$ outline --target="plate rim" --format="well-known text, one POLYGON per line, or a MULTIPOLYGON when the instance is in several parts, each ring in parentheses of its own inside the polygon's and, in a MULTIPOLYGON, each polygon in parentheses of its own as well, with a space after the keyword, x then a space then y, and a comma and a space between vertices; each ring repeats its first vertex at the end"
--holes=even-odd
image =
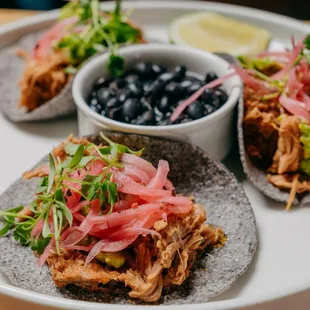
MULTIPOLYGON (((302 21, 289 17, 274 13, 252 8, 229 4, 224 4, 213 2, 185 1, 162 1, 127 1, 122 5, 126 8, 145 9, 159 8, 166 9, 186 9, 191 10, 200 9, 217 11, 223 13, 227 12, 239 15, 246 15, 257 19, 269 21, 272 20, 273 24, 284 25, 290 24, 292 32, 297 31, 305 33, 310 32, 310 26, 302 21)), ((203 309, 217 310, 224 309, 234 309, 241 307, 249 306, 266 302, 301 292, 309 288, 309 281, 305 280, 293 288, 279 289, 271 290, 268 294, 230 299, 218 301, 212 301, 205 303, 192 305, 196 310, 203 309)), ((37 304, 55 307, 56 306, 65 309, 81 309, 81 307, 86 310, 102 309, 102 304, 98 304, 90 302, 70 300, 32 292, 7 284, 0 284, 0 293, 21 300, 23 300, 37 304)), ((51 22, 57 18, 60 10, 55 10, 47 12, 41 13, 4 25, 0 25, 0 37, 24 29, 24 33, 29 33, 30 27, 38 26, 44 23, 51 22)), ((132 305, 114 305, 104 304, 105 309, 124 309, 128 307, 135 310, 139 307, 132 305)), ((187 309, 189 305, 170 305, 168 306, 142 306, 154 309, 159 309, 165 307, 170 307, 169 309, 176 310, 180 308, 187 309)), ((103 4, 103 7, 109 9, 115 5, 111 0, 103 4)))
MULTIPOLYGON (((182 0, 177 2, 169 0, 167 1, 162 0, 156 1, 127 1, 123 3, 123 8, 144 9, 158 8, 169 9, 176 9, 174 8, 183 9, 205 9, 216 10, 222 12, 234 12, 241 16, 245 14, 249 17, 253 17, 268 21, 272 20, 274 24, 287 25, 289 22, 293 31, 297 31, 306 32, 310 31, 310 25, 300 20, 279 14, 258 9, 237 5, 229 4, 225 4, 214 2, 190 1, 182 0), (242 14, 239 12, 245 12, 242 14)), ((0 26, 0 36, 13 32, 25 27, 51 21, 57 18, 59 13, 59 9, 55 10, 52 10, 48 12, 39 13, 36 15, 29 16, 13 22, 0 26)), ((114 5, 114 1, 107 1, 102 4, 103 8, 111 9, 114 5)))

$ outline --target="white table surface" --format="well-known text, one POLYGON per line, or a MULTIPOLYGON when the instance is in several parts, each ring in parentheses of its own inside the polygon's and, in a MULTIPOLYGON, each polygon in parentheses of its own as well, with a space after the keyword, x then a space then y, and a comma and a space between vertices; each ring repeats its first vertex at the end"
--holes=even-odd
MULTIPOLYGON (((0 139, 2 142, 0 160, 0 193, 3 191, 26 170, 30 168, 52 149, 52 147, 68 136, 70 133, 77 134, 77 124, 75 116, 60 120, 44 122, 21 124, 14 124, 10 122, 0 114, 0 139)), ((306 310, 310 309, 310 289, 306 292, 301 293, 261 305, 251 307, 243 308, 243 310, 306 310)), ((0 310, 34 310, 53 309, 33 304, 27 304, 21 301, 0 295, 0 310)), ((234 295, 234 287, 225 294, 225 298, 230 298, 230 295, 234 295)), ((291 281, 288 277, 287 281, 291 281)), ((309 273, 309 270, 304 271, 309 273)))

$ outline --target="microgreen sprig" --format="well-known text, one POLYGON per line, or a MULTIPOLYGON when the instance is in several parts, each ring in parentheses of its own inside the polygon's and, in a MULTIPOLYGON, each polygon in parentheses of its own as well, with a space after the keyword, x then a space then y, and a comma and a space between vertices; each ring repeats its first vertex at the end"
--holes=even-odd
POLYGON ((118 55, 118 48, 120 44, 127 44, 139 42, 141 35, 140 31, 132 26, 127 22, 127 18, 123 18, 121 11, 121 0, 117 0, 114 12, 110 13, 104 12, 100 9, 100 5, 98 0, 82 0, 78 1, 70 2, 61 9, 61 19, 78 16, 78 21, 63 38, 59 40, 55 46, 56 49, 63 49, 68 52, 71 65, 66 68, 67 74, 74 74, 81 64, 87 59, 97 53, 105 51, 108 47, 110 54, 108 68, 112 76, 118 76, 123 74, 124 70, 124 59, 118 55), (75 27, 79 27, 77 32, 75 27))

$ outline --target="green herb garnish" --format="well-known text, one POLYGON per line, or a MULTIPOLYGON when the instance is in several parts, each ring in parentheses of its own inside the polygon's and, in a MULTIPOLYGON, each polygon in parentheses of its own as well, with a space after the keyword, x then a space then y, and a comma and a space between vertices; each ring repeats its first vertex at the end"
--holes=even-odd
POLYGON ((68 18, 74 16, 78 18, 77 22, 63 38, 57 42, 55 48, 61 49, 65 50, 68 54, 71 65, 65 69, 68 74, 74 74, 77 67, 87 59, 97 53, 109 49, 110 53, 108 68, 112 76, 120 76, 124 71, 124 59, 118 55, 118 46, 121 44, 129 44, 139 42, 141 36, 141 32, 129 24, 126 17, 121 14, 121 1, 117 0, 114 12, 110 13, 103 12, 100 8, 99 0, 81 0, 79 1, 72 1, 65 5, 61 10, 61 19, 68 18))
POLYGON ((305 42, 303 42, 306 49, 310 50, 310 35, 307 35, 307 36, 304 41, 305 42))
POLYGON ((90 203, 80 211, 86 215, 91 211, 91 202, 98 199, 100 204, 101 212, 106 212, 111 213, 116 202, 119 200, 117 188, 117 184, 113 182, 112 174, 109 172, 111 167, 123 167, 119 160, 121 155, 125 153, 133 154, 140 156, 144 150, 134 151, 124 145, 115 143, 101 133, 103 140, 107 142, 109 146, 99 147, 92 143, 85 145, 81 144, 67 143, 64 149, 67 155, 67 159, 61 163, 60 158, 54 158, 52 154, 49 154, 49 175, 40 178, 36 191, 37 197, 28 207, 33 214, 30 216, 19 213, 24 209, 23 205, 18 207, 4 211, 0 210, 0 219, 4 223, 0 231, 0 236, 5 236, 12 228, 14 239, 21 244, 29 247, 40 256, 53 237, 57 253, 61 254, 61 235, 64 230, 72 226, 73 222, 73 215, 67 205, 67 199, 73 192, 77 193, 82 197, 82 201, 86 199, 90 203), (90 170, 98 158, 103 160, 108 164, 99 175, 94 175, 86 174, 83 179, 72 178, 73 172, 83 170, 87 164, 90 170), (31 232, 38 224, 42 225, 42 231, 36 237, 32 237, 31 232), (71 186, 72 182, 76 184, 80 184, 80 189, 71 186))

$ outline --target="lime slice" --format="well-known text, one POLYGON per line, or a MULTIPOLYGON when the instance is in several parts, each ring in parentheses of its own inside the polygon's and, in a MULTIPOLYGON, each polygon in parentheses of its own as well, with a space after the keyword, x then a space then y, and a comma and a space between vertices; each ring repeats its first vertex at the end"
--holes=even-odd
POLYGON ((265 50, 268 46, 271 37, 271 33, 265 29, 229 18, 218 14, 205 12, 206 13, 199 13, 182 16, 174 20, 170 26, 170 38, 172 43, 194 47, 211 52, 223 52, 230 53, 234 55, 256 54, 265 50))

